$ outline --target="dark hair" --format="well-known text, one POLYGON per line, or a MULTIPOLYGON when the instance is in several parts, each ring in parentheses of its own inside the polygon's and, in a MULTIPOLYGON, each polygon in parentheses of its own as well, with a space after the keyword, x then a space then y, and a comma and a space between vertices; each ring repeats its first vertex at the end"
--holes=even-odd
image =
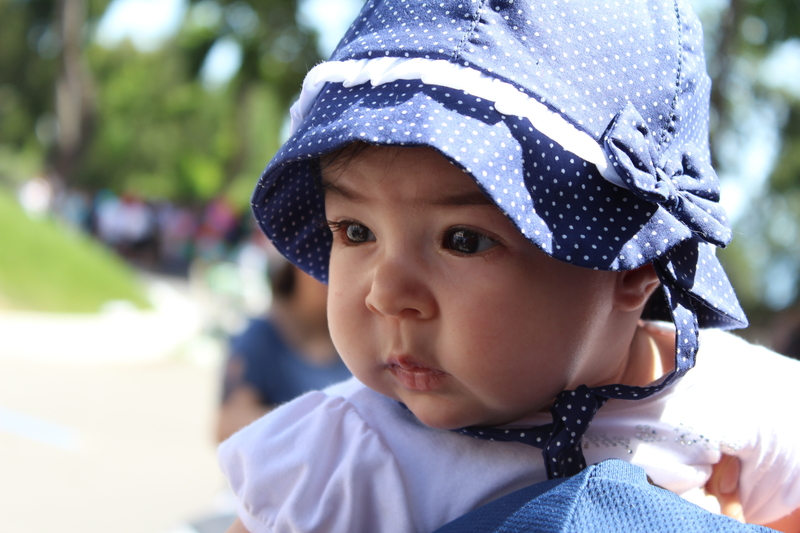
POLYGON ((274 268, 269 268, 269 281, 271 290, 274 297, 280 299, 289 299, 293 295, 296 285, 296 271, 294 265, 287 261, 282 261, 274 268))
POLYGON ((367 149, 373 146, 367 143, 356 141, 324 155, 311 161, 309 165, 315 185, 320 194, 324 193, 324 185, 322 182, 322 171, 333 168, 340 171, 345 169, 358 157, 367 149))
POLYGON ((641 319, 646 320, 666 321, 670 322, 673 320, 669 311, 669 308, 663 288, 660 284, 649 298, 641 314, 641 319))

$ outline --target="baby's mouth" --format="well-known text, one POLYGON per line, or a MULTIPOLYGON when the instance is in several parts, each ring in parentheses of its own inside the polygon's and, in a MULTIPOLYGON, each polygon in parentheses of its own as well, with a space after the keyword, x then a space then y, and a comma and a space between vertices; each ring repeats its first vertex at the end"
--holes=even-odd
POLYGON ((421 363, 410 356, 404 355, 392 357, 389 359, 386 365, 387 370, 391 373, 402 387, 410 391, 419 392, 431 392, 441 385, 441 384, 448 375, 446 372, 430 367, 421 363))

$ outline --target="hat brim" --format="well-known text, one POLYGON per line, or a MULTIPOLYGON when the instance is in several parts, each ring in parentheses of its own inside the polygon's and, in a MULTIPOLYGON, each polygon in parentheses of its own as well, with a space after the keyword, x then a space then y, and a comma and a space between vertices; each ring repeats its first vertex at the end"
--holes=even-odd
MULTIPOLYGON (((428 85, 418 80, 400 80, 375 87, 368 83, 347 88, 341 83, 327 83, 301 125, 267 167, 253 196, 253 206, 260 226, 284 255, 314 277, 326 282, 331 236, 323 220, 324 199, 315 182, 318 158, 355 142, 384 146, 425 146, 436 150, 467 173, 528 240, 551 257, 577 266, 606 270, 630 270, 660 259, 681 242, 692 240, 692 233, 658 205, 643 200, 603 178, 596 166, 569 152, 535 128, 525 119, 499 113, 492 102, 451 88, 428 85), (665 222, 674 230, 663 233, 665 222)), ((719 313, 711 306, 709 324, 731 323, 728 318, 736 313, 728 308, 719 313)), ((713 253, 703 255, 710 267, 725 276, 713 253)))

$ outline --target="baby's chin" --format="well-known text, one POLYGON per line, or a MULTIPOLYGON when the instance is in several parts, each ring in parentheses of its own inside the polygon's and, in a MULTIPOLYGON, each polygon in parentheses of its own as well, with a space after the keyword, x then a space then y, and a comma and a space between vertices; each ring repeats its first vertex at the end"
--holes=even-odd
POLYGON ((550 401, 534 405, 518 405, 499 407, 486 405, 471 397, 466 398, 457 392, 445 391, 438 393, 422 393, 406 391, 387 380, 378 379, 371 382, 361 381, 367 386, 379 393, 402 404, 423 424, 434 429, 453 430, 468 427, 496 427, 515 423, 541 413, 549 413, 550 401))
POLYGON ((431 428, 445 430, 454 430, 467 427, 497 427, 512 424, 530 417, 540 411, 539 409, 519 411, 499 412, 488 412, 480 413, 474 407, 464 406, 441 405, 446 402, 424 401, 410 401, 407 403, 403 402, 421 423, 431 428))

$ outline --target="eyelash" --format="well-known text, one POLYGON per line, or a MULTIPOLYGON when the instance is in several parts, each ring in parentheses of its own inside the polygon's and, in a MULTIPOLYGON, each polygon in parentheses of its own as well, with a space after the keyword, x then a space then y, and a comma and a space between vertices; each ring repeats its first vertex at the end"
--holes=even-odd
POLYGON ((354 220, 344 219, 346 220, 337 221, 327 220, 326 222, 327 226, 334 236, 338 233, 341 237, 340 238, 341 242, 346 246, 356 246, 364 242, 352 241, 347 234, 347 229, 354 225, 358 225, 368 229, 368 227, 354 220))
POLYGON ((335 233, 342 230, 346 225, 352 222, 348 220, 342 221, 338 221, 326 220, 325 225, 332 233, 335 233))

